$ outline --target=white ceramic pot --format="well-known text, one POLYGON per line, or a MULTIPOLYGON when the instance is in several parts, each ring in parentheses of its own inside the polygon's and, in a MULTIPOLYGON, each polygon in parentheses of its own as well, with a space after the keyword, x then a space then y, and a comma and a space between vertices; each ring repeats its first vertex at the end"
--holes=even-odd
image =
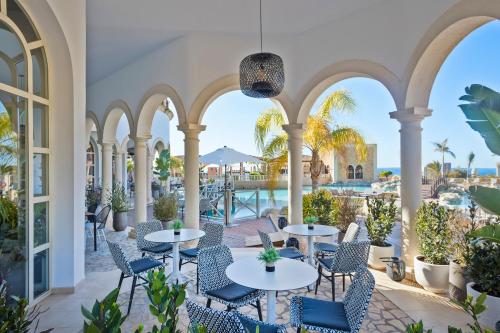
MULTIPOLYGON (((496 297, 487 295, 484 305, 486 306, 486 310, 479 315, 479 320, 478 320, 481 325, 490 329, 495 330, 495 326, 498 321, 500 321, 500 297, 496 297)), ((475 283, 471 282, 467 284, 467 294, 472 295, 475 300, 481 293, 475 290, 473 287, 475 283)))
POLYGON ((394 246, 391 244, 386 243, 388 244, 388 246, 382 247, 380 246, 370 245, 368 261, 369 266, 375 269, 385 269, 387 264, 383 262, 380 258, 385 257, 390 257, 394 256, 394 246))
POLYGON ((416 282, 422 286, 426 290, 436 293, 445 293, 448 291, 449 283, 449 265, 440 265, 425 263, 423 260, 423 256, 414 256, 414 264, 415 276, 416 282))

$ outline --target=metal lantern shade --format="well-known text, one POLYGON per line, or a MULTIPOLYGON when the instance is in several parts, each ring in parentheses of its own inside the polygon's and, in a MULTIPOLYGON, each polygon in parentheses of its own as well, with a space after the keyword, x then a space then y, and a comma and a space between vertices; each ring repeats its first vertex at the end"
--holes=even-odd
POLYGON ((284 75, 283 62, 281 57, 272 53, 258 53, 247 56, 240 62, 240 89, 246 96, 257 98, 267 98, 276 96, 280 94, 284 85, 284 75))

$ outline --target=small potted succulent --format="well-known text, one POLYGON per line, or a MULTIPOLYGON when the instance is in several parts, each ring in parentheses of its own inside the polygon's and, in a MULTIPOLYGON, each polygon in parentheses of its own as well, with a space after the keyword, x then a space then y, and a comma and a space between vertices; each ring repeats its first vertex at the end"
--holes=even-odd
POLYGON ((172 228, 174 231, 174 235, 180 235, 180 231, 184 225, 182 221, 178 219, 172 221, 172 228))
POLYGON ((371 241, 369 252, 368 264, 373 268, 378 269, 383 269, 387 266, 381 258, 394 257, 394 246, 386 241, 387 236, 391 233, 395 223, 397 208, 393 197, 387 200, 383 198, 371 198, 367 197, 366 200, 368 211, 367 219, 365 223, 370 241, 371 241))
POLYGON ((259 253, 258 260, 264 263, 265 263, 266 271, 269 272, 274 272, 275 270, 275 263, 279 260, 281 259, 279 252, 273 247, 268 249, 267 249, 259 253))
POLYGON ((304 219, 304 223, 307 224, 309 230, 313 230, 314 228, 314 224, 318 222, 318 218, 314 216, 308 216, 304 219))
POLYGON ((437 293, 445 293, 448 291, 449 279, 449 260, 451 253, 451 234, 449 226, 449 210, 435 202, 424 203, 424 202, 418 210, 417 215, 416 231, 419 243, 420 256, 415 256, 414 260, 415 280, 425 289, 437 293))

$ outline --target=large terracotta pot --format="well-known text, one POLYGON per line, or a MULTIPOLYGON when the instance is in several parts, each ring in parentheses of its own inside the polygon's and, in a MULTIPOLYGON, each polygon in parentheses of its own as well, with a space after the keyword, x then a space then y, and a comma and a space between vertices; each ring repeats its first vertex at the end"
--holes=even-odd
POLYGON ((463 266, 454 261, 451 261, 449 267, 449 295, 451 299, 461 302, 464 301, 467 295, 466 284, 471 281, 465 276, 465 271, 463 266))
POLYGON ((128 224, 128 213, 126 212, 119 212, 117 213, 113 213, 113 229, 116 231, 123 231, 127 228, 128 224))
POLYGON ((383 260, 379 258, 388 257, 393 257, 394 255, 394 246, 391 244, 387 243, 386 242, 387 246, 380 246, 370 245, 368 261, 369 266, 375 269, 385 269, 386 267, 386 263, 382 261, 383 260))
MULTIPOLYGON (((482 327, 486 327, 495 331, 497 321, 500 322, 500 297, 495 297, 488 294, 484 303, 486 310, 480 314, 478 320, 482 327)), ((475 300, 481 293, 476 290, 474 282, 469 282, 466 287, 468 295, 472 295, 475 300)))
POLYGON ((423 288, 429 291, 436 293, 445 293, 448 291, 449 281, 449 264, 445 265, 439 265, 427 263, 423 261, 424 257, 422 256, 414 256, 414 264, 415 276, 416 282, 420 284, 423 288))

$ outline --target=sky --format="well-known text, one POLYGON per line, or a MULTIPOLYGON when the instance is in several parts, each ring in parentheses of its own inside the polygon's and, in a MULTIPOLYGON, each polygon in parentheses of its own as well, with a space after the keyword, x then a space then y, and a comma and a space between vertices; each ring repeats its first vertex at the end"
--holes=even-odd
MULTIPOLYGON (((469 152, 473 151, 476 157, 473 167, 484 167, 493 168, 500 158, 496 157, 487 149, 483 139, 467 125, 465 117, 458 107, 459 99, 464 93, 464 88, 474 83, 480 83, 500 92, 500 21, 494 21, 477 29, 464 39, 450 54, 437 75, 432 91, 429 106, 433 111, 433 115, 422 122, 422 160, 424 165, 434 160, 441 160, 440 154, 434 151, 432 143, 448 139, 450 148, 456 155, 456 159, 447 156, 447 162, 451 162, 453 167, 466 167, 466 159, 469 152)), ((336 123, 353 127, 362 133, 368 143, 376 143, 378 150, 378 167, 400 167, 399 123, 389 117, 389 112, 395 111, 395 104, 386 88, 377 81, 365 78, 351 78, 339 82, 327 89, 318 99, 311 112, 315 112, 328 93, 341 88, 349 90, 356 102, 356 113, 347 115, 333 114, 336 123)), ((261 111, 274 106, 269 99, 255 99, 245 96, 239 90, 223 94, 211 104, 204 116, 202 123, 208 128, 200 134, 200 155, 206 154, 225 145, 248 154, 258 155, 254 141, 254 127, 256 119, 261 111)), ((174 155, 183 155, 183 133, 171 129, 171 148, 174 155)), ((173 120, 171 126, 177 126, 177 120, 173 120)))

